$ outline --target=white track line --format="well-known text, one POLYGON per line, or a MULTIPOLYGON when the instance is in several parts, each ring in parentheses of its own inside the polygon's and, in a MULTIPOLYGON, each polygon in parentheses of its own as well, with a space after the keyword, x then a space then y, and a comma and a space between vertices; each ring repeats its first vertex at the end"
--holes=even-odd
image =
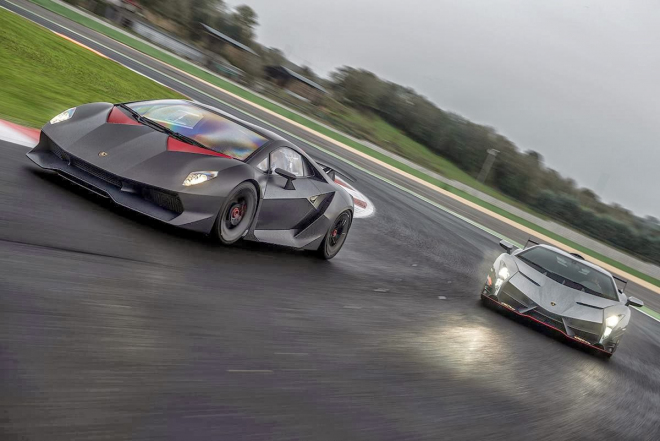
POLYGON ((652 315, 649 314, 641 309, 640 309, 636 307, 631 307, 635 310, 658 322, 660 323, 660 319, 657 318, 652 315))

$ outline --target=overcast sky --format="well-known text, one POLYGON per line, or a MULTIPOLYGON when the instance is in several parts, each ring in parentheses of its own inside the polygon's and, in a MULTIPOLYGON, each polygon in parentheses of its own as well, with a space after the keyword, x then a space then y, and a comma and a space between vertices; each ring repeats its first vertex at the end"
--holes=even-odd
POLYGON ((597 192, 606 202, 617 202, 641 215, 651 214, 660 217, 660 192, 658 174, 660 163, 660 9, 656 1, 646 0, 334 0, 229 0, 230 6, 242 3, 252 6, 259 16, 258 41, 263 44, 280 48, 295 62, 309 65, 322 76, 342 65, 365 68, 386 79, 412 87, 444 109, 458 113, 476 122, 493 126, 524 150, 533 149, 544 155, 546 164, 597 192))

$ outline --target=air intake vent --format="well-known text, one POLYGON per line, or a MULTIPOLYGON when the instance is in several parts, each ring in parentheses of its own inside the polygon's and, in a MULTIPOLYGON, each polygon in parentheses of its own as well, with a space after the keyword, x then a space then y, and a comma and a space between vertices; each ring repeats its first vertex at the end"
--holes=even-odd
POLYGON ((142 187, 142 197, 146 200, 155 204, 165 209, 173 212, 179 214, 184 211, 183 205, 178 195, 147 187, 142 187))

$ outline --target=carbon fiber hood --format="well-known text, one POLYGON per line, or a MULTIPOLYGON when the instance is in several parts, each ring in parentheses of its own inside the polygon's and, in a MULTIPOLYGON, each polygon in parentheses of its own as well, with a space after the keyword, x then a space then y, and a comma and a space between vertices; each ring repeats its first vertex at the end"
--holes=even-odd
POLYGON ((516 298, 529 306, 533 306, 530 301, 549 312, 570 319, 575 319, 599 324, 603 322, 603 309, 620 304, 618 301, 610 300, 567 287, 541 274, 520 260, 516 259, 519 271, 511 277, 507 283, 510 287, 504 290, 514 297, 521 297, 520 294, 516 295, 516 290, 526 298, 516 298))
POLYGON ((146 183, 163 188, 179 187, 188 174, 193 171, 206 170, 220 171, 243 164, 234 159, 190 153, 171 151, 167 150, 168 135, 143 125, 119 124, 107 123, 108 115, 113 106, 106 103, 96 103, 78 107, 71 121, 53 125, 47 124, 42 131, 56 144, 65 151, 79 159, 120 177, 146 183))

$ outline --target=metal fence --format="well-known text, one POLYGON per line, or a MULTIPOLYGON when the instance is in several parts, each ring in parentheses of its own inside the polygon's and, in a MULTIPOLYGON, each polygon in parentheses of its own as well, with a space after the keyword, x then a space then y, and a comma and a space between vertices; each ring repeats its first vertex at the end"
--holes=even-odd
POLYGON ((197 63, 201 64, 205 63, 206 57, 203 52, 192 46, 182 42, 175 37, 137 20, 132 20, 130 26, 131 30, 153 43, 170 50, 178 55, 197 63))

